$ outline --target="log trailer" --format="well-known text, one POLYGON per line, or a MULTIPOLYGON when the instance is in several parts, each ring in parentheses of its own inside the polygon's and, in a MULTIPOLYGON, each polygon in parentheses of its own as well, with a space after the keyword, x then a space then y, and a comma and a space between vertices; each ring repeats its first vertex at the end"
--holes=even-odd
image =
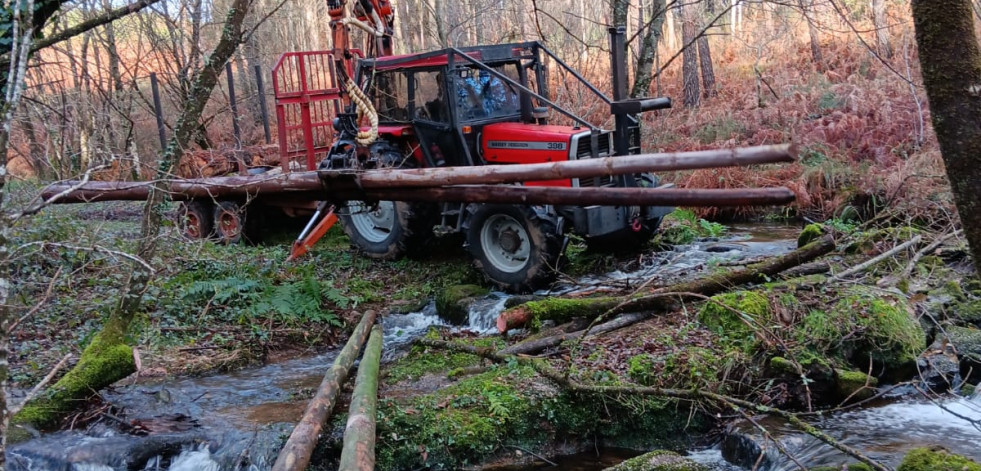
MULTIPOLYGON (((315 213, 294 247, 293 257, 302 253, 338 219, 353 245, 370 258, 389 259, 426 251, 433 236, 461 232, 475 265, 493 284, 510 291, 533 291, 551 280, 571 232, 592 243, 637 245, 650 240, 672 204, 697 205, 782 204, 794 199, 790 190, 677 190, 661 184, 651 170, 716 167, 791 160, 791 147, 757 149, 693 163, 677 156, 630 160, 641 155, 639 113, 671 107, 669 98, 628 99, 624 28, 610 28, 612 96, 607 96, 538 41, 458 48, 408 55, 392 55, 392 9, 388 0, 329 0, 334 50, 285 53, 273 70, 280 153, 280 166, 242 167, 239 176, 174 182, 173 194, 181 200, 180 225, 187 238, 215 238, 227 244, 255 237, 265 213, 275 207, 297 215, 315 213), (547 59, 609 106, 615 129, 604 130, 550 99, 547 59), (364 29, 368 40, 362 49, 351 48, 350 27, 364 29), (565 117, 563 126, 548 122, 553 113, 565 117)), ((119 199, 98 194, 92 185, 76 189, 76 200, 119 199)))

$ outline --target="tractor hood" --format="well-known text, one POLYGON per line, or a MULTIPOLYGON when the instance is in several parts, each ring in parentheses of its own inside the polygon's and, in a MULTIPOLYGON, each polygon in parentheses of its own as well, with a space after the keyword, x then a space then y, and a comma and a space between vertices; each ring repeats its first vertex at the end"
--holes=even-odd
POLYGON ((588 135, 588 131, 568 126, 526 124, 521 123, 495 123, 483 127, 481 134, 481 146, 486 163, 537 163, 569 160, 573 137, 584 132, 588 135))

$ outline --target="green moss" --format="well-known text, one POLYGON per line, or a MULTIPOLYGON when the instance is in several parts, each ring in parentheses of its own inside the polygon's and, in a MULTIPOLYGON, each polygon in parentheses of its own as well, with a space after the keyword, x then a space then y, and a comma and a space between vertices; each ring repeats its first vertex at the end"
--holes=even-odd
POLYGON ((558 322, 564 322, 583 315, 583 311, 590 312, 595 312, 595 309, 589 309, 593 306, 604 306, 610 304, 611 299, 607 297, 587 298, 568 298, 552 297, 525 303, 522 307, 532 314, 532 327, 536 328, 540 327, 542 321, 549 320, 554 320, 558 322))
POLYGON ((875 388, 878 383, 877 379, 859 371, 843 370, 836 370, 836 389, 841 399, 850 398, 853 400, 860 400, 872 397, 875 393, 875 388))
POLYGON ((629 459, 617 465, 607 469, 606 471, 704 471, 708 469, 704 466, 683 457, 672 451, 664 450, 657 450, 655 451, 629 459))
POLYGON ((47 427, 52 425, 59 419, 73 410, 96 392, 133 373, 135 369, 132 347, 118 342, 119 336, 108 326, 83 352, 78 364, 46 391, 22 409, 12 420, 17 424, 30 424, 40 427, 47 427))
POLYGON ((797 329, 797 340, 812 349, 850 362, 859 367, 866 368, 869 359, 890 370, 900 369, 913 363, 917 355, 925 349, 925 336, 920 326, 911 314, 911 310, 904 298, 892 294, 856 286, 843 291, 838 302, 827 311, 811 310, 803 319, 797 329))
MULTIPOLYGON (((447 373, 456 370, 477 365, 482 361, 478 356, 464 353, 440 351, 435 351, 423 346, 416 345, 411 348, 409 353, 386 368, 386 382, 393 384, 405 380, 416 380, 427 374, 447 373)), ((472 339, 471 343, 476 346, 502 348, 504 343, 501 339, 489 338, 472 339)), ((431 338, 441 338, 437 329, 431 329, 427 336, 431 338)))
POLYGON ((938 447, 932 447, 930 448, 918 448, 911 451, 905 456, 897 471, 981 471, 981 465, 965 457, 951 453, 945 449, 938 447))
POLYGON ((758 292, 750 291, 738 291, 714 296, 710 301, 705 303, 698 314, 699 321, 710 330, 728 339, 735 344, 747 349, 752 349, 757 343, 755 332, 760 325, 767 326, 772 322, 772 311, 768 297, 758 292))
POLYGON ((774 357, 770 359, 769 367, 776 373, 781 374, 789 374, 793 375, 798 374, 798 370, 795 364, 786 358, 780 357, 774 357))
POLYGON ((468 320, 469 306, 471 301, 475 298, 487 295, 490 291, 489 289, 478 285, 469 284, 448 286, 438 293, 435 299, 436 310, 438 315, 445 320, 453 324, 459 325, 466 324, 468 320))
POLYGON ((378 417, 377 469, 457 469, 478 463, 505 445, 520 446, 537 452, 563 440, 589 440, 619 446, 681 448, 686 431, 705 431, 706 421, 700 416, 689 417, 689 410, 678 403, 645 397, 611 397, 571 394, 542 381, 529 366, 496 366, 486 372, 465 378, 434 393, 398 400, 381 401, 378 417))
POLYGON ((822 224, 814 223, 808 225, 802 230, 797 239, 798 248, 802 247, 820 238, 824 232, 824 227, 822 224))

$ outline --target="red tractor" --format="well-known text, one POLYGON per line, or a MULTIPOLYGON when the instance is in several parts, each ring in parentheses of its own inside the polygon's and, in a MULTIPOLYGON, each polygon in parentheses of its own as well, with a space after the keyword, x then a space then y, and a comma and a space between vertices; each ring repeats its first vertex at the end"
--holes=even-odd
MULTIPOLYGON (((369 144, 359 143, 358 114, 351 109, 333 119, 336 138, 319 167, 330 170, 394 167, 406 168, 499 165, 552 162, 640 153, 638 112, 671 106, 668 98, 624 100, 623 30, 612 29, 614 92, 611 100, 538 42, 446 49, 427 53, 358 60, 355 81, 377 115, 377 137, 369 144), (544 54, 611 106, 616 122, 616 132, 603 130, 549 100, 544 54), (572 125, 548 125, 549 113, 562 114, 572 125)), ((378 202, 348 201, 338 206, 337 213, 349 238, 362 252, 374 258, 389 259, 425 249, 432 234, 462 232, 475 265, 496 285, 514 292, 534 289, 551 280, 566 243, 566 233, 573 232, 592 242, 637 244, 648 241, 670 208, 627 206, 532 206, 489 204, 378 202)), ((648 173, 615 177, 524 182, 525 185, 578 187, 597 186, 658 186, 658 178, 648 173)))

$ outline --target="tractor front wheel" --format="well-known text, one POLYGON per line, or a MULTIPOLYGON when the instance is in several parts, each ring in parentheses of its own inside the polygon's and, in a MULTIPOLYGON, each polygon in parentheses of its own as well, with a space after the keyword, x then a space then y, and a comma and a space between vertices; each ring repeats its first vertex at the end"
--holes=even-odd
POLYGON ((554 216, 538 212, 530 206, 473 204, 468 206, 468 217, 463 227, 469 252, 477 269, 483 272, 488 279, 501 288, 513 292, 527 292, 540 288, 553 280, 562 249, 562 236, 556 230, 557 220, 554 216))

